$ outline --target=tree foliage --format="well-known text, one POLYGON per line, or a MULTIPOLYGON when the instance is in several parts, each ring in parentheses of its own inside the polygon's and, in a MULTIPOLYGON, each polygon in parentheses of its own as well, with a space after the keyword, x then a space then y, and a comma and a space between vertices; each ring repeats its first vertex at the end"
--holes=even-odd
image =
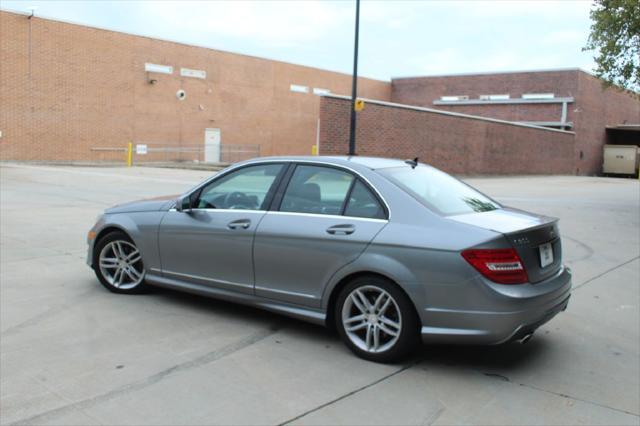
POLYGON ((590 16, 592 21, 591 32, 587 44, 583 50, 594 50, 596 55, 594 59, 596 63, 595 74, 608 84, 639 92, 640 88, 640 0, 595 0, 590 16))

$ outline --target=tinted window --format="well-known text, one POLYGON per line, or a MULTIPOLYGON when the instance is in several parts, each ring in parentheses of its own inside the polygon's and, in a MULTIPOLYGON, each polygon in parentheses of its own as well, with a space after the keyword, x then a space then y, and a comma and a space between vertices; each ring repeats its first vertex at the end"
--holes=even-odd
POLYGON ((212 182, 204 187, 196 204, 196 208, 240 209, 251 210, 264 209, 263 203, 269 190, 283 166, 282 164, 268 164, 264 165, 250 166, 228 174, 212 182))
POLYGON ((376 170, 381 174, 412 195, 432 210, 445 216, 450 215, 489 211, 500 208, 500 205, 467 185, 447 174, 431 167, 420 165, 414 169, 410 167, 400 167, 381 169, 376 170))
POLYGON ((385 219, 385 213, 377 198, 372 193, 359 179, 354 185, 349 198, 344 215, 349 216, 367 218, 385 219))
POLYGON ((342 213, 342 208, 354 177, 349 173, 332 168, 317 166, 297 166, 288 185, 281 204, 280 211, 292 212, 339 215, 342 213))

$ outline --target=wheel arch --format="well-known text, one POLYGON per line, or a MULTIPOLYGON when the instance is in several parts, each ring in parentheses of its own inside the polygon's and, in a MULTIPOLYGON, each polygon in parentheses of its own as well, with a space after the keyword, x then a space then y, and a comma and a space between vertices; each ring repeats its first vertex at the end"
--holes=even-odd
POLYGON ((366 270, 362 270, 349 273, 340 279, 333 287, 329 296, 326 307, 326 314, 325 323, 326 327, 332 330, 335 330, 335 305, 342 289, 355 279, 366 276, 374 276, 388 281, 404 293, 411 302, 416 318, 420 319, 415 303, 406 290, 395 280, 389 276, 376 271, 366 270))
POLYGON ((96 254, 96 247, 99 241, 106 236, 111 233, 116 232, 121 232, 125 234, 130 240, 135 242, 130 233, 120 225, 110 223, 101 229, 97 234, 94 240, 93 239, 93 244, 91 248, 91 266, 94 267, 94 261, 96 254))

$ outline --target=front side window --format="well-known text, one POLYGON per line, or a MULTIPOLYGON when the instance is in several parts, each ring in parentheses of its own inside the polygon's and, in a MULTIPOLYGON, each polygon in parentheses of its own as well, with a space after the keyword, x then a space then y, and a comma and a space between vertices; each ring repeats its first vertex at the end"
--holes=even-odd
POLYGON ((445 216, 489 211, 499 209, 501 206, 489 198, 451 176, 432 167, 420 165, 418 167, 412 168, 408 166, 378 169, 379 173, 406 191, 435 212, 445 216))
POLYGON ((342 213, 343 205, 351 186, 354 177, 349 173, 328 167, 299 165, 295 170, 288 185, 281 203, 280 211, 290 212, 337 215, 342 213))
POLYGON ((277 176, 283 168, 283 164, 266 164, 264 165, 248 166, 217 179, 203 188, 194 208, 261 210, 265 208, 264 204, 267 195, 277 176))

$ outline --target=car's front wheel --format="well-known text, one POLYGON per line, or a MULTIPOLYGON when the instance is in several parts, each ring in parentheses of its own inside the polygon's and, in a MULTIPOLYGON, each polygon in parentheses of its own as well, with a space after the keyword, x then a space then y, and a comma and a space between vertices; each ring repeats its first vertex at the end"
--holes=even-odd
POLYGON ((140 293, 147 290, 148 286, 144 282, 145 271, 140 251, 129 237, 122 232, 116 231, 108 234, 99 240, 96 244, 94 251, 93 265, 95 273, 102 285, 112 292, 129 294, 140 293))
POLYGON ((390 362, 398 360, 409 353, 415 346, 418 341, 419 333, 417 316, 412 303, 405 293, 394 284, 384 278, 376 276, 362 276, 349 283, 341 292, 336 303, 335 318, 338 331, 342 339, 352 351, 362 358, 378 362, 390 362))

